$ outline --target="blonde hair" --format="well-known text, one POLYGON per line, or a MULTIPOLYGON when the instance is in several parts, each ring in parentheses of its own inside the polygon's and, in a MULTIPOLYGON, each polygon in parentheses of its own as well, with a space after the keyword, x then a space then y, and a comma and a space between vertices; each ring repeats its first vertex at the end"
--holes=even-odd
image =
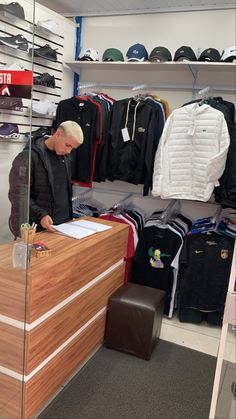
POLYGON ((83 142, 84 137, 83 132, 79 124, 74 121, 72 121, 68 120, 60 124, 58 128, 59 129, 63 130, 64 133, 66 137, 70 137, 68 136, 75 138, 79 144, 82 144, 83 142))

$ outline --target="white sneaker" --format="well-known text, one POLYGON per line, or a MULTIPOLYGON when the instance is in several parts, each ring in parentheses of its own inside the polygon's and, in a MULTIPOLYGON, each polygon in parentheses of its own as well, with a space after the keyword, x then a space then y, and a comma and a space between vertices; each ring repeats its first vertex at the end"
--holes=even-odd
POLYGON ((43 21, 39 21, 37 22, 37 26, 47 30, 51 32, 51 33, 58 34, 59 32, 59 26, 57 22, 51 19, 50 19, 43 21))
POLYGON ((55 116, 56 114, 57 105, 54 103, 48 100, 44 100, 46 101, 33 101, 32 106, 32 111, 35 113, 42 115, 46 115, 55 116))
POLYGON ((15 70, 24 71, 24 68, 21 63, 17 64, 19 63, 14 63, 10 64, 8 66, 8 64, 1 66, 0 65, 0 69, 5 70, 15 70))

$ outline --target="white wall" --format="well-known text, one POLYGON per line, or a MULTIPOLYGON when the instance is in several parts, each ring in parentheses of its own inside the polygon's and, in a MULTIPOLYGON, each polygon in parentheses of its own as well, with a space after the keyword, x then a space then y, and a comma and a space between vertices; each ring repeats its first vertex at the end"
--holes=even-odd
MULTIPOLYGON (((165 46, 170 50, 173 56, 177 48, 183 45, 191 46, 199 56, 200 51, 210 47, 217 48, 221 53, 224 48, 235 44, 236 22, 235 10, 216 10, 214 11, 207 11, 175 13, 156 13, 144 15, 136 15, 105 17, 83 18, 82 27, 82 36, 81 45, 83 48, 92 47, 98 50, 100 60, 105 49, 112 47, 120 49, 125 56, 127 51, 130 46, 136 43, 140 43, 144 44, 149 54, 155 46, 165 46)), ((192 97, 192 92, 184 92, 162 91, 161 96, 167 98, 172 109, 180 106, 192 97)), ((127 94, 132 96, 133 92, 125 90, 105 89, 116 98, 127 97, 127 94)), ((224 99, 235 101, 235 95, 224 93, 224 99)), ((224 78, 222 77, 222 85, 224 85, 224 78)))

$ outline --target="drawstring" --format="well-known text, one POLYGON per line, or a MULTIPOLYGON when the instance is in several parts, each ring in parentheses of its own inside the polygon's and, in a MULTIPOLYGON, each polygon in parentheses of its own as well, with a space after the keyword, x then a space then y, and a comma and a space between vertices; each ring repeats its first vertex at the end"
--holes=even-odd
MULTIPOLYGON (((136 121, 137 109, 139 105, 139 102, 137 102, 136 106, 135 104, 134 115, 134 119, 133 124, 132 135, 131 140, 134 141, 134 138, 136 126, 136 121)), ((125 124, 125 128, 127 128, 128 118, 130 107, 131 99, 130 99, 127 106, 126 119, 125 124)))

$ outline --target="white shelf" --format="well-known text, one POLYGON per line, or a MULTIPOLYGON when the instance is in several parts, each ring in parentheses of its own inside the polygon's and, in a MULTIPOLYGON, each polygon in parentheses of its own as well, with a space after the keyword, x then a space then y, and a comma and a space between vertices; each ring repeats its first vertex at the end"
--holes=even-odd
MULTIPOLYGON (((53 36, 61 39, 65 38, 56 33, 54 33, 45 28, 44 28, 33 23, 28 21, 29 20, 22 19, 12 14, 5 11, 0 11, 0 19, 2 19, 6 21, 7 22, 12 23, 16 25, 20 25, 18 24, 25 26, 20 29, 28 31, 32 33, 35 31, 35 35, 50 36, 48 37, 53 36)), ((50 43, 51 42, 53 40, 49 39, 50 43)))
POLYGON ((235 77, 236 63, 228 63, 188 62, 165 62, 161 63, 143 62, 99 62, 77 61, 66 62, 72 71, 80 75, 80 80, 84 83, 93 83, 104 87, 112 85, 115 87, 131 87, 140 84, 146 84, 150 87, 154 87, 175 89, 200 89, 207 85, 211 85, 215 90, 236 91, 235 77), (220 85, 224 79, 224 86, 220 85), (225 77, 221 77, 224 72, 225 77))

